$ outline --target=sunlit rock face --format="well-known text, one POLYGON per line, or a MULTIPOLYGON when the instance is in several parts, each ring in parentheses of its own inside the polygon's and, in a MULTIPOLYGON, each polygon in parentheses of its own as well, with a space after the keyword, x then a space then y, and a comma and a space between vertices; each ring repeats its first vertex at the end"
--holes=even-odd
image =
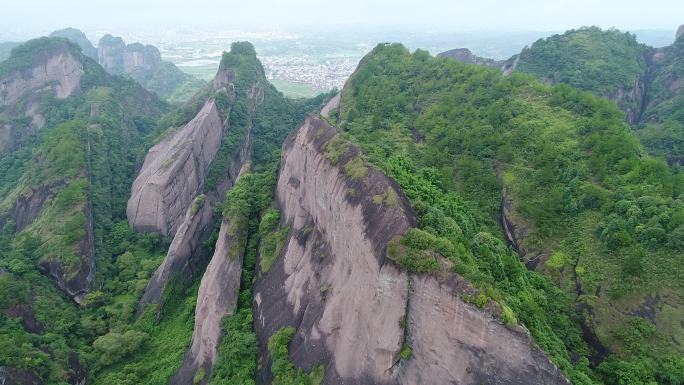
POLYGON ((258 374, 258 383, 267 384, 272 380, 269 368, 270 363, 266 346, 269 337, 283 326, 293 326, 297 331, 290 345, 290 356, 296 366, 309 371, 316 363, 325 366, 324 384, 475 384, 486 383, 509 384, 568 384, 560 372, 535 345, 523 327, 509 328, 489 313, 463 302, 458 294, 472 290, 466 282, 456 275, 438 281, 436 277, 410 274, 387 258, 385 254, 388 242, 416 225, 414 212, 398 184, 371 166, 366 177, 355 180, 346 175, 345 166, 361 153, 352 145, 333 165, 326 156, 326 145, 338 132, 325 121, 311 117, 285 141, 276 193, 284 224, 290 225, 290 232, 280 257, 267 273, 262 273, 255 286, 255 323, 261 346, 262 369, 258 374), (372 199, 388 192, 397 196, 391 202, 372 199), (401 350, 406 343, 413 349, 409 359, 401 358, 401 350))

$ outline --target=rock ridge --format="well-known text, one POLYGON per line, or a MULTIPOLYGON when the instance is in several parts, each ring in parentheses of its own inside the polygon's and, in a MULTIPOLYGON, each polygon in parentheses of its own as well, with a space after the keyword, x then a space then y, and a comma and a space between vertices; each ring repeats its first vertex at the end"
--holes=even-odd
POLYGON ((324 384, 405 384, 428 383, 569 384, 560 372, 534 344, 525 329, 507 327, 488 313, 462 301, 459 294, 473 292, 465 281, 455 275, 446 280, 430 276, 410 274, 385 256, 388 242, 416 225, 415 216, 408 201, 396 183, 371 166, 364 172, 359 169, 360 150, 349 143, 344 148, 336 129, 321 119, 310 117, 284 143, 276 196, 282 219, 291 229, 280 256, 268 272, 260 274, 255 285, 255 326, 260 344, 263 369, 258 372, 257 383, 266 384, 271 382, 270 363, 266 346, 268 338, 281 327, 294 326, 296 333, 290 345, 290 358, 297 367, 308 370, 318 363, 325 367, 324 384), (401 358, 401 352, 406 343, 413 349, 410 358, 401 358))

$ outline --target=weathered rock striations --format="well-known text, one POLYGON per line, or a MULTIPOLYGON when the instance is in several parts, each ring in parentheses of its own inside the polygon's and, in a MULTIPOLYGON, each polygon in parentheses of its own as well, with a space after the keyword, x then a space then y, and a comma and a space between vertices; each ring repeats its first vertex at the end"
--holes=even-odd
POLYGON ((290 345, 291 358, 297 367, 308 370, 320 362, 326 368, 324 384, 406 384, 429 383, 568 384, 560 372, 535 345, 524 329, 506 327, 491 314, 463 302, 458 294, 473 290, 458 276, 439 281, 435 277, 409 274, 385 256, 387 243, 416 224, 411 206, 396 183, 372 167, 364 177, 353 179, 348 175, 350 161, 358 167, 359 150, 352 145, 343 150, 337 164, 331 163, 340 143, 335 129, 322 120, 310 117, 285 143, 276 194, 283 218, 291 230, 280 257, 267 273, 260 276, 255 285, 255 326, 260 340, 263 367, 258 376, 258 384, 270 382, 269 361, 265 343, 273 333, 284 326, 294 326, 297 331, 290 345), (400 358, 403 343, 411 345, 413 355, 408 359, 400 358))
POLYGON ((237 256, 230 252, 240 240, 231 234, 229 221, 224 220, 221 225, 215 251, 202 279, 198 293, 195 314, 195 322, 191 345, 185 355, 180 368, 169 383, 175 385, 191 384, 200 368, 204 369, 205 379, 202 383, 206 383, 210 376, 212 368, 216 361, 220 344, 222 339, 222 321, 224 317, 233 315, 236 307, 238 298, 243 257, 242 248, 236 248, 237 256))
POLYGON ((34 59, 34 63, 31 68, 19 71, 15 71, 0 77, 0 106, 5 106, 13 104, 26 95, 45 89, 52 89, 58 99, 65 99, 80 88, 80 82, 84 73, 83 64, 72 52, 66 41, 64 45, 34 59))
POLYGON ((131 197, 127 206, 127 215, 130 226, 139 231, 158 232, 164 235, 173 236, 183 220, 183 216, 193 199, 202 191, 207 171, 219 148, 224 131, 224 126, 219 115, 217 107, 213 100, 209 100, 194 118, 183 127, 169 135, 150 149, 139 173, 133 184, 131 197))
POLYGON ((213 212, 211 203, 204 201, 204 197, 199 197, 187 208, 184 219, 181 223, 168 250, 167 255, 150 280, 140 301, 138 309, 138 316, 143 310, 146 305, 152 303, 161 304, 164 289, 169 281, 176 275, 186 283, 194 276, 196 265, 205 255, 202 246, 212 229, 212 222, 213 212))

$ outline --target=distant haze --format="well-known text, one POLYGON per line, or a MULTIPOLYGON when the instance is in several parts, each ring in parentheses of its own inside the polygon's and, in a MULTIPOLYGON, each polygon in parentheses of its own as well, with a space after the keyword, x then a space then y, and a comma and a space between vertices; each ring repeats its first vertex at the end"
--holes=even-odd
POLYGON ((300 25, 335 25, 396 26, 448 30, 503 30, 558 31, 585 25, 595 25, 629 30, 648 29, 666 29, 674 31, 679 24, 684 24, 684 0, 522 0, 497 1, 491 0, 342 0, 135 0, 2 0, 0 6, 0 38, 10 35, 25 38, 57 28, 72 26, 84 28, 125 26, 206 25, 274 28, 300 25))

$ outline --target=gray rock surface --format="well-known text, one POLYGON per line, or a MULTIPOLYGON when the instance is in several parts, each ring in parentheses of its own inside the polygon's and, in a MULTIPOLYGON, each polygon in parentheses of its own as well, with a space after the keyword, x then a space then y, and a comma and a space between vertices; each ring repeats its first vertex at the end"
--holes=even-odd
POLYGON ((133 184, 131 197, 128 202, 127 213, 129 224, 138 231, 155 232, 173 236, 183 220, 183 216, 192 201, 202 190, 208 169, 219 149, 224 129, 216 106, 213 100, 208 100, 196 117, 181 128, 169 135, 150 149, 139 173, 133 184))
POLYGON ((682 36, 684 35, 684 25, 680 25, 678 29, 677 30, 675 37, 675 40, 677 40, 682 36))
POLYGON ((415 226, 415 218, 409 203, 396 183, 371 167, 364 180, 353 180, 344 173, 345 165, 360 154, 352 145, 335 166, 325 158, 325 144, 336 135, 336 130, 324 121, 310 117, 285 143, 276 193, 283 219, 292 228, 280 257, 266 274, 261 275, 255 285, 255 325, 261 345, 263 367, 258 376, 258 383, 265 384, 271 380, 266 342, 273 333, 284 326, 294 326, 297 331, 290 345, 290 356, 297 367, 308 370, 320 362, 326 369, 324 384, 475 384, 486 383, 509 384, 568 384, 565 379, 543 353, 533 346, 533 342, 522 328, 509 329, 487 312, 465 304, 459 297, 460 291, 471 290, 464 281, 453 275, 449 282, 439 282, 435 277, 409 275, 385 256, 387 242, 415 226), (391 190, 397 199, 377 204, 372 199, 391 190), (405 341, 413 348, 411 358, 402 361, 399 354, 405 341))
POLYGON ((321 110, 320 114, 324 117, 328 118, 330 114, 334 109, 338 109, 340 104, 341 97, 341 93, 339 93, 332 98, 331 98, 321 110))
POLYGON ((64 47, 48 56, 43 62, 26 71, 17 71, 0 78, 0 106, 7 106, 16 102, 24 96, 41 89, 53 89, 57 98, 64 99, 80 88, 80 82, 84 72, 82 63, 69 50, 65 42, 64 47))
POLYGON ((167 255, 150 280, 138 306, 138 316, 149 303, 161 304, 164 289, 169 280, 177 274, 187 283, 194 275, 194 266, 192 262, 202 260, 202 246, 212 229, 212 220, 213 216, 212 205, 208 202, 196 202, 189 206, 168 250, 167 255))
POLYGON ((222 321, 224 317, 233 315, 237 305, 243 257, 240 251, 237 256, 231 257, 230 250, 238 240, 229 233, 230 222, 224 220, 221 225, 219 234, 214 253, 201 281, 198 293, 195 314, 195 325, 191 345, 185 355, 180 368, 169 383, 175 385, 183 385, 192 383, 197 371, 202 367, 205 372, 205 384, 210 377, 211 371, 218 355, 218 351, 222 338, 222 321))
POLYGON ((500 61, 488 58, 481 57, 474 54, 467 48, 458 48, 447 51, 438 54, 438 56, 443 57, 451 58, 461 62, 469 64, 474 64, 494 68, 501 68, 505 61, 500 61))

